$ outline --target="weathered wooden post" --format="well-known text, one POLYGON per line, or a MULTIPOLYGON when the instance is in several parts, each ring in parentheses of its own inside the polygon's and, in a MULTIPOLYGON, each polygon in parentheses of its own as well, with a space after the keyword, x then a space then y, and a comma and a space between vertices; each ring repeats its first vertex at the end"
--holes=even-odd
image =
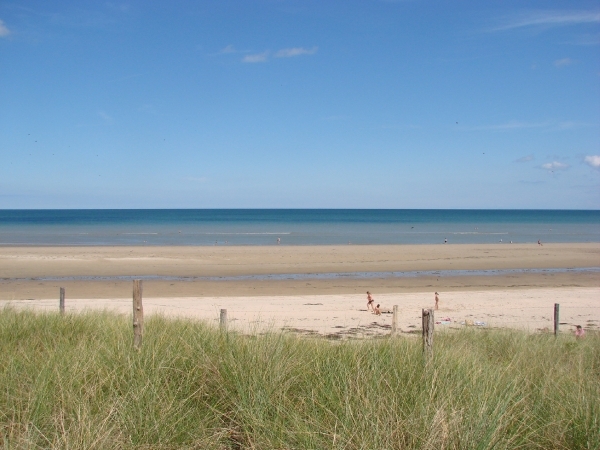
POLYGON ((134 347, 137 351, 140 349, 142 344, 143 330, 143 315, 142 292, 143 291, 142 280, 133 280, 133 319, 134 341, 134 347))
POLYGON ((554 333, 555 337, 557 337, 559 332, 559 305, 560 304, 556 303, 554 305, 554 333))
POLYGON ((391 334, 394 335, 397 333, 398 310, 398 305, 394 305, 393 308, 393 313, 391 330, 391 334))
POLYGON ((434 313, 432 309, 422 309, 422 331, 423 347, 423 351, 426 357, 431 357, 433 353, 433 346, 434 320, 434 313))
POLYGON ((59 307, 59 311, 61 315, 64 315, 65 311, 65 289, 64 287, 60 287, 60 294, 59 307))
POLYGON ((220 329, 223 331, 227 331, 227 309, 221 309, 220 312, 220 329))

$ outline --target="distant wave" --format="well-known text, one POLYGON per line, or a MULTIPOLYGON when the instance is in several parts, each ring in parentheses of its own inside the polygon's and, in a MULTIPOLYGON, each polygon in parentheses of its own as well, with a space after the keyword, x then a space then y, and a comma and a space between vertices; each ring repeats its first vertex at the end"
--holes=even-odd
POLYGON ((160 233, 154 232, 140 232, 138 233, 119 233, 117 234, 126 235, 157 235, 160 233))
POLYGON ((510 233, 506 232, 451 232, 451 234, 458 235, 507 235, 510 233))
POLYGON ((290 235, 293 233, 289 232, 276 233, 274 232, 207 232, 205 233, 194 233, 192 234, 203 235, 290 235))

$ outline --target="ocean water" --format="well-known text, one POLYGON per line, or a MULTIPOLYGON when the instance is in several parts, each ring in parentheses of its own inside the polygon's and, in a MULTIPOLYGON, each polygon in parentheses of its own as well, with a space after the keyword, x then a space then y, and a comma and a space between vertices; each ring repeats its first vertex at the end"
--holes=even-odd
POLYGON ((445 239, 451 244, 484 243, 503 243, 560 242, 600 242, 600 210, 351 210, 325 209, 305 210, 296 209, 236 210, 201 210, 185 209, 181 210, 0 210, 0 245, 241 245, 276 245, 278 237, 282 245, 379 244, 430 244, 443 243, 445 239))

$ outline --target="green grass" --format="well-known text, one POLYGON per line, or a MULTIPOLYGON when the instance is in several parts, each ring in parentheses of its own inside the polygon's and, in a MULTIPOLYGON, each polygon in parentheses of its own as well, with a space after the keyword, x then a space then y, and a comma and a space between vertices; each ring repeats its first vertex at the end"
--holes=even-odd
POLYGON ((434 359, 425 365, 419 339, 403 338, 334 342, 323 339, 307 339, 276 332, 254 337, 222 332, 202 323, 153 317, 146 320, 143 348, 140 352, 133 351, 131 319, 105 312, 61 316, 4 309, 0 311, 0 448, 121 449, 128 448, 269 449, 600 449, 600 337, 590 334, 580 342, 569 336, 535 335, 511 331, 470 330, 436 334, 434 359))

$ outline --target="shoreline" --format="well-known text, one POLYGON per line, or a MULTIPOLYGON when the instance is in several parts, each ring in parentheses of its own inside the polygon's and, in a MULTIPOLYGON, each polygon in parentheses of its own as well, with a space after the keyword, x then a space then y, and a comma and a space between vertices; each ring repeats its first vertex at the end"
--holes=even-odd
MULTIPOLYGON (((217 244, 183 244, 171 243, 165 244, 141 243, 137 244, 125 243, 108 243, 104 244, 96 243, 91 244, 85 243, 59 243, 55 244, 43 243, 30 243, 24 242, 20 243, 0 242, 0 249, 37 248, 131 248, 146 248, 150 249, 165 248, 203 248, 207 249, 222 248, 289 248, 287 249, 314 247, 407 247, 415 246, 417 247, 460 246, 534 246, 538 244, 536 240, 516 242, 486 242, 482 243, 472 242, 458 242, 446 243, 442 242, 430 243, 368 243, 352 242, 348 244, 327 243, 323 244, 296 244, 271 242, 266 244, 235 244, 222 241, 217 244)), ((600 241, 591 241, 544 241, 542 246, 565 245, 600 245, 600 241)), ((277 236, 284 236, 288 233, 268 233, 277 236)))
POLYGON ((137 278, 146 281, 170 281, 185 282, 208 281, 272 281, 295 280, 322 280, 355 279, 400 278, 410 278, 433 277, 443 278, 448 277, 461 277, 470 276, 474 277, 485 276, 497 276, 537 274, 600 274, 600 265, 599 267, 563 268, 545 268, 475 270, 459 270, 388 272, 340 272, 297 273, 226 276, 187 276, 145 275, 81 276, 41 277, 15 278, 0 278, 1 281, 13 282, 24 281, 68 282, 73 281, 113 281, 132 281, 137 278))

